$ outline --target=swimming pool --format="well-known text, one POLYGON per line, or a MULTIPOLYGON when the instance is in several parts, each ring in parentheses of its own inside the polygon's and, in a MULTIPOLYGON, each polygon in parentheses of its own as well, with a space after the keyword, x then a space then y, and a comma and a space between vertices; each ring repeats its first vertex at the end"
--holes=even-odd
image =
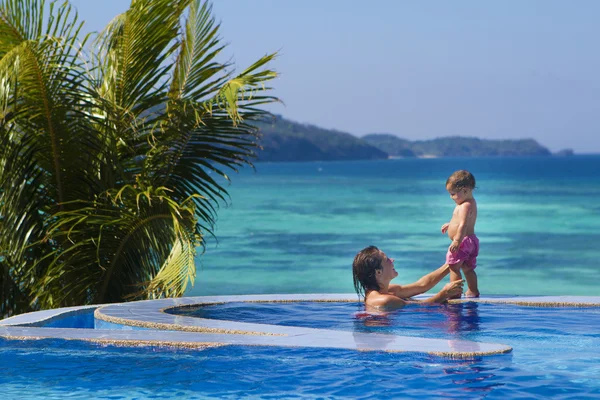
MULTIPOLYGON (((599 398, 600 387, 600 307, 532 307, 506 303, 549 304, 522 298, 499 298, 486 300, 426 308, 410 307, 387 314, 366 314, 353 296, 320 296, 328 302, 314 301, 320 295, 306 296, 298 295, 278 298, 255 296, 173 299, 115 305, 62 314, 62 327, 73 317, 88 326, 93 310, 97 319, 114 324, 114 330, 85 328, 43 327, 56 323, 57 315, 41 317, 0 329, 1 336, 46 337, 39 340, 0 340, 0 390, 9 398, 198 398, 474 398, 599 398), (110 338, 133 344, 132 337, 151 347, 118 347, 96 342, 51 339, 76 334, 97 338, 101 336, 110 344, 110 338), (228 346, 196 348, 161 346, 160 341, 190 343, 192 336, 205 345, 210 337, 228 346), (463 355, 455 359, 434 354, 443 347, 463 355), (119 323, 137 321, 139 330, 122 330, 119 323), (159 331, 144 323, 177 330, 159 331), (474 356, 477 346, 482 352, 474 356)), ((600 305, 600 298, 543 299, 564 304, 600 305)))

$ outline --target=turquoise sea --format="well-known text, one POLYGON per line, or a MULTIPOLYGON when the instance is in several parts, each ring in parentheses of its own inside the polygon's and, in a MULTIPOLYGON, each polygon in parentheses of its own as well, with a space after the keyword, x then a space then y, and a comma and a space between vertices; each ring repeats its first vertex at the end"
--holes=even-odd
POLYGON ((216 240, 208 236, 206 252, 197 256, 197 280, 187 295, 282 293, 353 293, 351 266, 354 255, 367 245, 376 245, 396 260, 397 283, 410 283, 443 263, 449 240, 439 232, 441 225, 449 220, 454 206, 445 189, 445 179, 456 169, 469 169, 477 179, 476 196, 479 212, 476 230, 481 245, 477 271, 482 294, 555 295, 600 295, 600 155, 568 157, 398 159, 367 161, 285 163, 256 163, 256 170, 247 168, 231 176, 232 183, 227 187, 231 198, 228 205, 221 205, 215 230, 216 240))

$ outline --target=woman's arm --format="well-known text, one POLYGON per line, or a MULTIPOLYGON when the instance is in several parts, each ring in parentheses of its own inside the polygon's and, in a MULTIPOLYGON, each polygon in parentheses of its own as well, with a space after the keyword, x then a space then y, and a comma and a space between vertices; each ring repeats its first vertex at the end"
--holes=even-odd
POLYGON ((413 283, 405 285, 397 285, 393 284, 389 286, 388 291, 397 297, 406 298, 427 292, 443 279, 450 271, 449 264, 444 264, 436 270, 422 277, 417 281, 413 283))
POLYGON ((365 301, 366 306, 375 308, 381 310, 388 310, 401 308, 410 303, 429 304, 440 304, 445 302, 450 298, 462 295, 464 280, 458 280, 446 284, 439 292, 431 297, 421 301, 407 301, 392 294, 383 294, 376 292, 371 292, 365 301))

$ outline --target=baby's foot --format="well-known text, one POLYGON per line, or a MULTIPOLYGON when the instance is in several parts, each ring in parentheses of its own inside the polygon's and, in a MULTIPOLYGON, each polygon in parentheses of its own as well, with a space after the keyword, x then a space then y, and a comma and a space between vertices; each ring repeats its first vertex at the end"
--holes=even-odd
POLYGON ((478 292, 474 292, 470 290, 469 290, 465 293, 465 297, 468 298, 476 298, 480 297, 480 293, 477 291, 478 292))

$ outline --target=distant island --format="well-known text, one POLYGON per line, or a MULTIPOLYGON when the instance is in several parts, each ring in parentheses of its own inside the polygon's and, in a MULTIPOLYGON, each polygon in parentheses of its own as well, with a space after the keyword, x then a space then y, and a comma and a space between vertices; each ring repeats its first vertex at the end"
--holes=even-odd
POLYGON ((258 161, 318 161, 341 160, 362 160, 385 159, 389 157, 388 153, 383 151, 361 139, 348 133, 325 129, 312 125, 296 123, 278 116, 269 123, 256 124, 259 128, 262 135, 260 143, 263 149, 258 152, 258 161))
MULTIPOLYGON (((468 137, 452 136, 426 140, 410 141, 391 134, 370 134, 359 138, 348 133, 295 122, 277 116, 268 122, 256 124, 260 130, 262 137, 260 142, 262 149, 258 151, 258 161, 322 161, 345 160, 369 160, 408 157, 472 157, 517 156, 549 156, 553 154, 533 139, 503 140, 490 140, 468 137)), ((567 149, 556 153, 564 156, 572 155, 573 151, 567 149)))
POLYGON ((385 149, 391 157, 461 157, 504 156, 548 156, 553 154, 548 150, 532 139, 502 140, 490 140, 471 137, 462 137, 456 136, 439 138, 427 140, 409 141, 390 134, 370 134, 361 138, 368 143, 380 149, 385 149))

